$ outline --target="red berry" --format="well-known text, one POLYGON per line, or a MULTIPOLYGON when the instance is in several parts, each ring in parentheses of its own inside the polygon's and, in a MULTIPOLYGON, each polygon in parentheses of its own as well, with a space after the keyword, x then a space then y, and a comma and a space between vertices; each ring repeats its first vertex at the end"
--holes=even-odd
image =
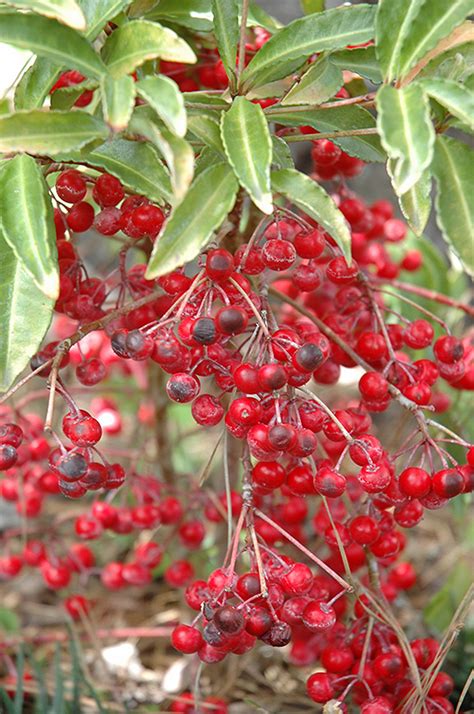
POLYGON ((185 373, 176 373, 168 381, 166 387, 167 394, 171 400, 180 403, 186 403, 191 401, 199 394, 200 384, 196 377, 185 373))
POLYGON ((178 625, 173 631, 171 635, 171 641, 173 646, 180 652, 187 654, 192 654, 196 652, 204 645, 204 641, 200 632, 197 628, 185 625, 178 625))
POLYGON ((94 200, 103 208, 114 207, 123 199, 124 195, 123 187, 119 179, 109 174, 105 173, 99 176, 95 184, 93 191, 94 200))
POLYGON ((402 493, 412 498, 419 498, 428 494, 431 489, 431 476, 423 469, 414 467, 410 467, 401 472, 399 479, 399 487, 402 493))
POLYGON ((273 239, 267 240, 263 248, 262 255, 263 261, 267 268, 276 271, 283 271, 288 269, 295 262, 296 256, 296 250, 292 243, 286 240, 277 238, 273 239))
POLYGON ((335 691, 331 683, 329 675, 321 672, 317 672, 308 678, 306 686, 308 696, 314 701, 318 703, 325 703, 334 697, 335 691))
POLYGON ((231 253, 223 249, 215 249, 208 252, 206 259, 206 273, 208 277, 216 281, 221 282, 227 280, 232 274, 234 270, 234 259, 231 253))
POLYGON ((78 171, 74 169, 70 169, 61 173, 56 180, 56 190, 59 197, 60 198, 67 203, 75 204, 82 201, 87 191, 87 184, 82 174, 78 171))
POLYGON ((354 541, 360 545, 370 545, 376 541, 381 533, 378 524, 373 517, 361 515, 352 519, 349 526, 350 533, 354 541))
POLYGON ((94 220, 94 209, 91 204, 82 201, 72 206, 67 215, 66 220, 69 227, 72 231, 80 233, 80 232, 84 232, 91 228, 94 220))
POLYGON ((464 477, 459 469, 451 468, 445 468, 433 474, 432 483, 432 491, 438 496, 442 498, 452 498, 458 495, 464 491, 465 485, 464 477))

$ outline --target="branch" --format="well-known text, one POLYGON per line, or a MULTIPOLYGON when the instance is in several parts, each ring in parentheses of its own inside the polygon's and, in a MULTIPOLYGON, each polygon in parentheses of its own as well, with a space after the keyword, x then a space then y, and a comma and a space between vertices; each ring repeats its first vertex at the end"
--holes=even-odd
POLYGON ((320 104, 311 105, 283 106, 279 105, 277 106, 274 105, 269 107, 264 110, 267 115, 279 114, 283 113, 330 109, 342 106, 358 104, 370 105, 374 103, 375 92, 372 92, 365 95, 358 96, 320 104))
POLYGON ((322 133, 306 134, 297 134, 284 137, 286 142, 299 142, 320 140, 327 139, 336 139, 346 137, 362 135, 378 135, 378 128, 365 128, 363 129, 356 129, 322 133))
MULTIPOLYGON (((396 288, 419 296, 444 305, 462 310, 469 316, 474 317, 474 307, 467 304, 444 295, 438 292, 419 286, 410 284, 396 280, 391 280, 391 285, 396 288)), ((375 277, 371 278, 378 284, 383 282, 383 281, 375 277)))
POLYGON ((246 31, 249 7, 249 0, 243 0, 242 5, 241 21, 238 54, 237 78, 240 79, 240 75, 241 75, 244 68, 245 58, 246 31))

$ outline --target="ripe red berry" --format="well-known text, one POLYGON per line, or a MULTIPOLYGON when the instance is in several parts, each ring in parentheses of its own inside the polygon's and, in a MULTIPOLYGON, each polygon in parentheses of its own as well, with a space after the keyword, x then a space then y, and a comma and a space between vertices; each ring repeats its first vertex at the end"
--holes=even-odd
POLYGON ((82 174, 78 171, 74 169, 70 169, 61 173, 56 180, 56 191, 59 197, 60 198, 67 203, 75 204, 81 201, 86 194, 87 189, 87 185, 82 174))
POLYGON ((52 589, 60 589, 67 586, 70 582, 71 576, 69 569, 66 566, 59 563, 56 565, 44 559, 40 566, 43 579, 48 587, 52 589))
POLYGON ((87 231, 92 226, 94 219, 94 209, 91 204, 82 201, 72 206, 66 217, 67 224, 72 231, 78 233, 87 231))
POLYGON ((430 323, 423 319, 418 319, 413 322, 405 329, 403 337, 406 345, 414 349, 422 349, 428 347, 432 342, 434 335, 434 331, 430 323))
POLYGON ((159 207, 150 204, 146 204, 135 209, 131 216, 131 221, 139 233, 144 236, 154 237, 158 235, 165 220, 165 216, 159 207))
POLYGON ((373 332, 364 332, 359 338, 356 345, 356 349, 360 356, 362 357, 370 363, 378 361, 386 356, 388 352, 384 336, 381 334, 373 332))
POLYGON ((299 257, 307 259, 311 259, 318 258, 324 250, 326 244, 324 235, 320 230, 316 229, 307 233, 299 232, 294 239, 294 247, 299 257))
POLYGON ((116 206, 124 197, 124 191, 121 182, 115 177, 109 174, 105 173, 99 176, 94 186, 93 193, 94 200, 103 208, 112 207, 116 206))
POLYGON ((263 261, 267 268, 276 271, 283 271, 288 269, 295 262, 296 256, 296 250, 292 243, 286 240, 275 238, 266 241, 262 251, 262 255, 263 261))
POLYGON ((285 482, 285 469, 277 461, 260 461, 252 468, 252 480, 256 485, 269 490, 273 490, 280 487, 285 482))
POLYGON ((358 266, 354 260, 349 267, 344 257, 340 256, 341 257, 333 258, 328 264, 326 270, 326 274, 329 280, 334 283, 343 285, 352 283, 356 280, 359 270, 358 266))
POLYGON ((327 673, 317 672, 308 678, 306 686, 308 696, 314 701, 318 703, 325 703, 334 697, 335 692, 329 676, 327 673))
POLYGON ((374 518, 362 515, 361 516, 357 516, 352 519, 349 526, 350 534, 354 541, 360 545, 370 545, 376 541, 381 533, 378 525, 374 518))
POLYGON ((197 628, 185 625, 178 625, 173 631, 171 635, 171 641, 173 646, 180 652, 187 654, 192 654, 196 652, 204 645, 204 641, 200 632, 197 628))
POLYGON ((79 595, 71 595, 65 599, 64 604, 66 610, 73 620, 80 620, 82 615, 87 615, 91 605, 90 601, 83 596, 79 595))
POLYGON ((455 337, 446 335, 437 339, 433 346, 433 350, 436 357, 441 363, 452 364, 461 360, 464 355, 464 348, 461 342, 457 339, 455 337))
POLYGON ((419 498, 428 494, 431 489, 431 478, 427 471, 423 469, 414 467, 410 467, 401 472, 399 479, 399 487, 402 493, 412 498, 419 498))
POLYGON ((313 581, 313 575, 311 569, 303 563, 296 563, 291 566, 289 570, 281 579, 281 584, 287 594, 296 595, 306 594, 311 588, 313 581))

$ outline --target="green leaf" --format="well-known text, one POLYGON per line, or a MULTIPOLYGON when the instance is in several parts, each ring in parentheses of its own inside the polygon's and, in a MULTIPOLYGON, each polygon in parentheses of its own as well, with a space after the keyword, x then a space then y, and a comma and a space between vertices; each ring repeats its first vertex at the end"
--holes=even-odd
MULTIPOLYGON (((15 90, 14 103, 17 110, 33 109, 41 107, 50 90, 62 72, 61 67, 45 57, 37 57, 34 63, 22 76, 15 90)), ((79 0, 80 7, 86 19, 87 27, 85 35, 88 40, 94 40, 107 21, 116 15, 129 4, 131 0, 101 0, 99 4, 96 0, 79 0)))
POLYGON ((294 169, 294 160, 289 146, 282 138, 272 134, 272 165, 280 169, 285 169, 287 168, 294 169))
POLYGON ((451 80, 445 79, 436 79, 424 79, 419 82, 426 93, 449 111, 449 113, 456 117, 472 129, 474 129, 474 91, 451 80))
POLYGON ((300 0, 300 4, 303 11, 305 15, 309 14, 323 11, 325 8, 325 0, 300 0))
MULTIPOLYGON (((216 109, 228 109, 230 106, 230 98, 227 102, 222 96, 210 94, 203 92, 198 91, 194 92, 184 92, 183 94, 185 105, 208 104, 214 105, 216 109)), ((198 111, 214 111, 199 108, 198 111)))
POLYGON ((144 16, 144 15, 152 10, 159 4, 159 0, 133 0, 127 14, 130 19, 133 19, 144 16))
MULTIPOLYGON (((159 5, 146 13, 146 18, 163 20, 167 24, 182 26, 193 31, 206 33, 213 31, 213 23, 212 0, 160 0, 159 5)), ((273 33, 282 25, 255 3, 251 1, 249 5, 249 9, 247 26, 261 26, 273 33)))
POLYGON ((52 704, 52 711, 56 714, 66 714, 65 703, 64 678, 61 667, 61 662, 62 658, 61 651, 61 646, 57 643, 54 658, 54 677, 55 681, 54 686, 54 696, 52 704))
MULTIPOLYGON (((399 204, 402 212, 410 227, 418 237, 422 234, 426 226, 431 209, 431 174, 428 168, 408 192, 399 195, 399 204)), ((393 177, 394 161, 390 158, 387 163, 387 170, 390 176, 393 177)))
POLYGON ((411 21, 404 36, 400 53, 400 63, 398 76, 404 76, 420 60, 470 14, 473 10, 472 0, 430 0, 421 4, 416 15, 411 21))
POLYGON ((474 74, 474 43, 468 42, 461 45, 456 46, 445 52, 437 56, 426 65, 420 72, 418 78, 432 77, 449 79, 460 82, 465 82, 468 78, 474 74))
MULTIPOLYGON (((422 256, 422 264, 417 271, 407 273, 410 284, 423 287, 443 294, 447 296, 452 296, 450 281, 450 272, 448 267, 447 258, 434 243, 423 235, 417 236, 409 229, 404 242, 390 244, 389 249, 391 258, 396 262, 400 262, 408 250, 418 250, 422 256)), ((411 306, 392 296, 390 300, 395 301, 389 307, 401 312, 408 320, 414 320, 420 318, 420 313, 415 307, 411 306)), ((417 296, 416 304, 428 310, 433 309, 433 302, 425 298, 417 296)), ((444 317, 443 308, 440 307, 439 317, 444 317)), ((458 275, 456 283, 460 282, 458 275)), ((449 309, 445 307, 444 312, 449 309)))
POLYGON ((216 164, 222 163, 222 157, 208 146, 205 146, 197 158, 195 162, 194 177, 195 178, 201 173, 210 167, 216 164))
POLYGON ((147 111, 149 107, 141 107, 142 112, 135 110, 130 123, 131 130, 144 136, 156 146, 163 157, 170 171, 174 199, 177 203, 184 197, 193 178, 194 162, 194 153, 189 143, 185 140, 172 134, 165 126, 158 126, 147 111))
POLYGON ((23 714, 25 701, 24 692, 25 655, 24 646, 21 645, 16 661, 16 681, 14 703, 14 708, 15 714, 23 714))
POLYGON ((61 22, 75 29, 82 31, 86 29, 86 23, 83 12, 75 0, 4 0, 5 4, 23 9, 30 10, 41 15, 56 19, 61 22))
POLYGON ((399 75, 400 54, 403 42, 409 31, 411 25, 418 12, 420 7, 424 0, 379 0, 375 24, 376 29, 375 40, 376 54, 380 63, 383 75, 386 81, 390 82, 399 75))
POLYGON ((146 274, 147 279, 152 279, 169 272, 195 258, 208 242, 213 232, 218 229, 234 205, 238 189, 238 185, 231 168, 225 164, 217 164, 208 168, 196 177, 183 201, 175 207, 166 223, 163 231, 155 243, 146 274))
POLYGON ((437 592, 424 609, 423 613, 425 621, 429 627, 440 633, 444 632, 449 626, 458 606, 466 593, 471 583, 471 571, 470 564, 466 558, 464 562, 458 562, 450 574, 444 580, 441 589, 437 592))
POLYGON ((315 63, 313 63, 301 78, 299 82, 295 84, 281 101, 281 105, 320 104, 333 97, 343 84, 343 78, 341 70, 325 56, 321 56, 315 63))
POLYGON ((220 57, 222 61, 231 85, 235 80, 237 49, 240 34, 239 19, 239 4, 237 0, 212 0, 212 8, 214 19, 214 30, 220 57))
POLYGON ((295 20, 278 32, 261 48, 250 62, 242 74, 241 79, 245 92, 257 85, 262 85, 286 76, 301 66, 308 57, 318 51, 342 49, 349 44, 356 44, 368 41, 373 38, 375 7, 363 5, 343 7, 314 14, 295 20))
POLYGON ((427 224, 431 209, 431 174, 427 169, 409 191, 399 196, 399 202, 401 210, 409 225, 414 232, 418 236, 422 234, 427 224))
POLYGON ((117 78, 110 76, 106 76, 101 84, 101 94, 104 117, 108 125, 115 131, 120 131, 126 128, 132 113, 135 103, 135 83, 132 77, 128 76, 124 76, 117 78))
POLYGON ((134 69, 150 59, 159 58, 170 61, 189 63, 196 63, 196 57, 189 45, 171 30, 158 24, 144 20, 134 20, 118 28, 107 39, 102 50, 102 55, 110 73, 114 76, 118 76, 131 73, 134 69))
MULTIPOLYGON (((320 132, 344 131, 356 129, 375 128, 376 122, 371 113, 361 107, 349 105, 328 109, 291 112, 291 107, 286 113, 266 111, 266 117, 287 126, 301 126, 308 125, 313 127, 320 132)), ((339 147, 352 156, 355 156, 365 161, 384 161, 386 157, 377 135, 344 137, 332 139, 339 147)))
POLYGON ((378 112, 377 123, 381 138, 382 144, 390 158, 394 160, 392 167, 392 185, 398 195, 404 194, 416 184, 430 164, 432 159, 435 135, 430 116, 429 104, 426 97, 415 84, 398 89, 385 85, 379 89, 376 98, 378 112))
POLYGON ((351 263, 351 235, 348 223, 332 199, 321 186, 309 177, 294 169, 284 169, 272 173, 272 186, 274 191, 284 196, 292 203, 309 216, 314 219, 330 234, 342 251, 348 263, 351 263))
POLYGON ((358 74, 370 80, 375 83, 380 83, 382 79, 380 68, 375 52, 374 46, 366 47, 340 51, 330 54, 330 61, 342 70, 349 70, 358 74))
POLYGON ((452 247, 463 263, 466 269, 470 274, 474 274, 474 253, 472 239, 474 232, 474 206, 471 199, 472 191, 472 170, 474 158, 474 152, 469 146, 450 137, 438 136, 436 140, 433 170, 437 185, 436 207, 437 221, 444 238, 452 247))
POLYGON ((105 139, 108 134, 107 126, 100 120, 82 111, 62 112, 33 110, 29 112, 21 112, 8 116, 0 117, 0 151, 23 151, 48 155, 81 147, 94 140, 105 139))
POLYGON ((74 105, 77 100, 85 90, 96 90, 99 84, 93 80, 85 80, 84 82, 74 85, 57 89, 51 94, 50 103, 51 110, 69 111, 74 105))
POLYGON ((48 297, 53 299, 57 298, 59 291, 59 277, 53 211, 47 185, 39 166, 33 158, 24 154, 18 155, 6 162, 0 173, 0 219, 4 239, 40 290, 48 297))
POLYGON ((277 30, 282 27, 282 23, 277 19, 268 13, 256 2, 250 0, 247 26, 251 27, 258 26, 267 29, 270 33, 274 33, 277 30))
POLYGON ((243 97, 236 97, 229 111, 222 114, 221 125, 221 134, 226 154, 242 187, 246 190, 257 207, 264 213, 269 214, 273 212, 273 204, 270 181, 270 169, 272 157, 272 145, 270 133, 263 111, 259 104, 254 104, 243 97))
POLYGON ((86 19, 86 37, 91 40, 95 39, 108 21, 114 18, 130 4, 132 0, 78 0, 86 19))
POLYGON ((218 153, 223 157, 226 158, 224 147, 222 142, 219 123, 218 119, 208 115, 195 112, 191 112, 188 117, 188 126, 189 132, 193 134, 197 139, 218 153))
POLYGON ((211 0, 160 0, 158 7, 145 15, 152 19, 161 19, 173 24, 181 25, 197 32, 210 32, 212 29, 212 22, 213 18, 211 8, 211 0))
POLYGON ((20 628, 20 621, 18 615, 12 610, 8 608, 4 607, 0 607, 0 630, 8 633, 12 633, 17 632, 20 628))
POLYGON ((183 96, 179 89, 178 85, 171 79, 163 75, 146 78, 137 82, 137 91, 140 97, 146 100, 166 125, 168 129, 180 137, 184 137, 187 129, 186 120, 186 114, 183 96))
POLYGON ((48 703, 49 699, 47 691, 47 686, 45 680, 45 673, 43 668, 39 663, 31 652, 29 652, 28 660, 34 672, 35 683, 37 688, 35 695, 35 702, 38 714, 48 711, 48 703))
POLYGON ((55 300, 45 296, 31 279, 23 264, 16 256, 6 241, 0 227, 0 253, 2 257, 0 264, 0 319, 2 326, 0 333, 0 392, 6 391, 27 364, 30 358, 37 350, 50 324, 55 300))
POLYGON ((12 700, 3 687, 0 687, 0 700, 4 708, 5 714, 15 714, 15 708, 12 700))
POLYGON ((40 108, 43 104, 51 88, 59 77, 62 69, 46 58, 42 57, 37 57, 34 63, 22 76, 15 89, 14 102, 16 111, 40 108))
POLYGON ((105 72, 105 68, 100 58, 86 39, 72 29, 54 20, 31 14, 14 13, 2 15, 0 25, 0 41, 19 48, 28 50, 42 57, 46 57, 59 65, 63 65, 70 69, 77 69, 88 77, 101 77, 105 72))
POLYGON ((145 195, 154 202, 163 203, 163 199, 170 203, 172 196, 172 191, 169 175, 153 147, 149 144, 142 142, 130 141, 119 138, 114 138, 91 151, 73 152, 68 154, 64 159, 100 168, 117 177, 130 190, 136 193, 145 195))

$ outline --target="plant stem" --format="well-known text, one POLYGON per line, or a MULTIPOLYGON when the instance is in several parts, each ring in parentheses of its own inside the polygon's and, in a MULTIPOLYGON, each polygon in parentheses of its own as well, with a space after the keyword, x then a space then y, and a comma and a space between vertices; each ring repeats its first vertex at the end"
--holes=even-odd
POLYGON ((350 592, 354 589, 324 562, 316 556, 301 543, 276 522, 258 509, 255 509, 255 514, 274 528, 299 550, 326 572, 343 587, 346 591, 350 592))
POLYGON ((324 139, 334 139, 353 136, 366 135, 374 135, 378 134, 378 129, 374 127, 375 128, 369 128, 346 130, 331 132, 308 134, 297 134, 284 137, 287 143, 321 140, 324 139))
POLYGON ((240 79, 244 66, 245 60, 245 54, 246 32, 248 16, 249 6, 249 0, 243 0, 242 5, 241 19, 240 34, 239 42, 238 55, 237 78, 240 79))
POLYGON ((276 115, 282 113, 321 110, 336 108, 343 106, 357 104, 372 104, 375 96, 375 92, 362 95, 325 103, 312 105, 282 106, 281 105, 268 107, 264 110, 267 115, 276 115))
MULTIPOLYGON (((465 303, 454 299, 432 290, 412 284, 410 284, 396 280, 391 280, 391 286, 399 289, 419 296, 444 305, 462 310, 468 315, 474 318, 474 307, 465 303)), ((373 278, 374 282, 379 283, 379 278, 373 278)))

